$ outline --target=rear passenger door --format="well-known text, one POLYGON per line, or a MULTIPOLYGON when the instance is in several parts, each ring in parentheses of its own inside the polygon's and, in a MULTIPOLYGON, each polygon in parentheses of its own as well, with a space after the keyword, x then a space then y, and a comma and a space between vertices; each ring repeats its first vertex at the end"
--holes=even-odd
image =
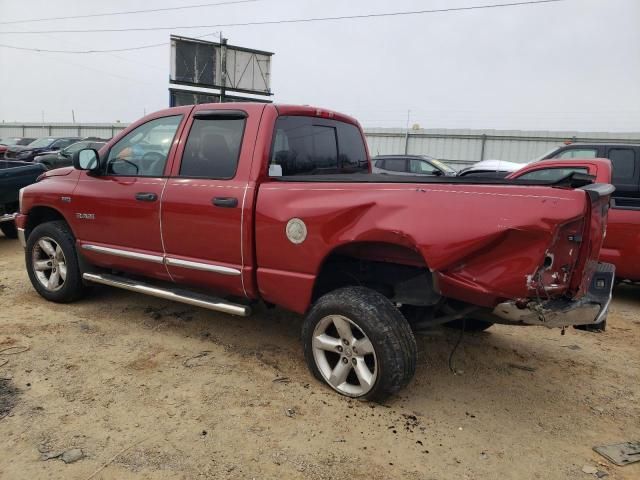
MULTIPOLYGON (((163 193, 161 205, 161 226, 168 271, 173 281, 244 296, 243 277, 243 237, 250 233, 243 233, 243 205, 247 197, 248 181, 257 130, 258 120, 237 109, 197 107, 184 130, 188 133, 177 153, 177 158, 163 193)), ((251 210, 251 202, 246 209, 251 210)))

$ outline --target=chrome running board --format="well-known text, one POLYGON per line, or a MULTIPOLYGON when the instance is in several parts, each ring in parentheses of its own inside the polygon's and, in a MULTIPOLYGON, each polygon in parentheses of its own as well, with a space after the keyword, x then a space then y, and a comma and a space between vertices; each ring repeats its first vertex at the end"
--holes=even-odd
POLYGON ((109 274, 105 274, 83 273, 83 279, 90 282, 101 284, 148 295, 191 305, 234 315, 243 316, 249 316, 251 313, 251 307, 232 303, 218 298, 196 293, 175 289, 161 288, 136 281, 127 278, 109 274))

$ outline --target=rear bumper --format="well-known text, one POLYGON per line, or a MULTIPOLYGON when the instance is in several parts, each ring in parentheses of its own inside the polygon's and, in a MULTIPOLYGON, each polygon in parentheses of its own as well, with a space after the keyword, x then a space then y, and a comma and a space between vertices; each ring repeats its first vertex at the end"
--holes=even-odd
POLYGON ((553 299, 541 302, 531 302, 524 308, 520 308, 513 302, 503 302, 495 307, 492 313, 506 323, 513 323, 531 325, 543 325, 549 327, 562 327, 576 325, 591 325, 600 323, 606 319, 612 296, 615 274, 615 266, 607 263, 599 263, 597 268, 592 277, 589 289, 586 295, 577 300, 562 298, 553 299))
POLYGON ((14 221, 17 215, 18 214, 12 213, 10 214, 4 214, 0 215, 0 223, 14 221))

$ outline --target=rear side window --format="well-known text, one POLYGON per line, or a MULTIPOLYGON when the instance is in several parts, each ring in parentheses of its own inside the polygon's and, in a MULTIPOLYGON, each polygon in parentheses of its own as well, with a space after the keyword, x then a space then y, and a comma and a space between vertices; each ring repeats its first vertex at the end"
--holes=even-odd
POLYGON ((570 149, 562 152, 553 158, 560 159, 572 159, 576 158, 581 159, 588 159, 597 157, 597 149, 570 149))
POLYGON ((613 176, 612 180, 614 183, 618 182, 625 183, 633 180, 635 173, 635 154, 634 150, 626 148, 613 148, 609 150, 609 158, 612 163, 613 169, 613 176))
POLYGON ((588 168, 548 168, 546 169, 542 169, 529 172, 517 177, 518 179, 546 181, 551 182, 556 182, 566 177, 575 172, 588 174, 588 168))
POLYGON ((180 177, 191 177, 215 179, 229 179, 234 177, 236 173, 245 123, 245 119, 208 119, 195 119, 191 127, 183 155, 179 173, 180 177))
POLYGON ((283 176, 342 173, 368 172, 368 163, 363 140, 358 128, 353 125, 334 120, 300 116, 280 116, 276 122, 274 137, 271 153, 269 172, 270 176, 283 176))
POLYGON ((406 159, 386 159, 384 163, 385 166, 384 169, 389 171, 400 172, 406 172, 406 159))

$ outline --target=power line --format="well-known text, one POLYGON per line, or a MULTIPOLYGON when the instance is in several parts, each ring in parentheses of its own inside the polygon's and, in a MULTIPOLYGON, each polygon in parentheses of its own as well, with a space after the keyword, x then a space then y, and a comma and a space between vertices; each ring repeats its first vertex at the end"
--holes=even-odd
POLYGON ((115 29, 68 30, 17 31, 1 31, 0 34, 31 34, 54 33, 108 33, 138 31, 152 31, 186 29, 213 28, 285 24, 305 23, 354 19, 360 19, 403 16, 475 10, 542 4, 562 2, 566 0, 532 0, 510 3, 506 3, 437 9, 409 11, 380 13, 326 17, 305 18, 299 19, 274 20, 208 25, 192 25, 157 27, 146 27, 115 29))
MULTIPOLYGON (((160 43, 150 44, 133 47, 129 47, 114 49, 92 50, 60 50, 48 49, 34 48, 20 47, 12 45, 0 44, 0 48, 5 48, 23 51, 28 51, 48 53, 84 54, 103 53, 110 53, 139 50, 152 48, 169 45, 166 41, 160 43)), ((217 35, 221 32, 214 32, 196 37, 193 37, 197 39, 205 38, 209 36, 217 35)))
POLYGON ((233 0, 214 3, 200 4, 171 7, 151 9, 137 10, 114 12, 70 16, 42 18, 21 20, 4 21, 0 21, 0 25, 26 23, 60 20, 65 20, 87 18, 136 14, 147 13, 160 12, 198 8, 247 3, 261 1, 263 0, 233 0))

